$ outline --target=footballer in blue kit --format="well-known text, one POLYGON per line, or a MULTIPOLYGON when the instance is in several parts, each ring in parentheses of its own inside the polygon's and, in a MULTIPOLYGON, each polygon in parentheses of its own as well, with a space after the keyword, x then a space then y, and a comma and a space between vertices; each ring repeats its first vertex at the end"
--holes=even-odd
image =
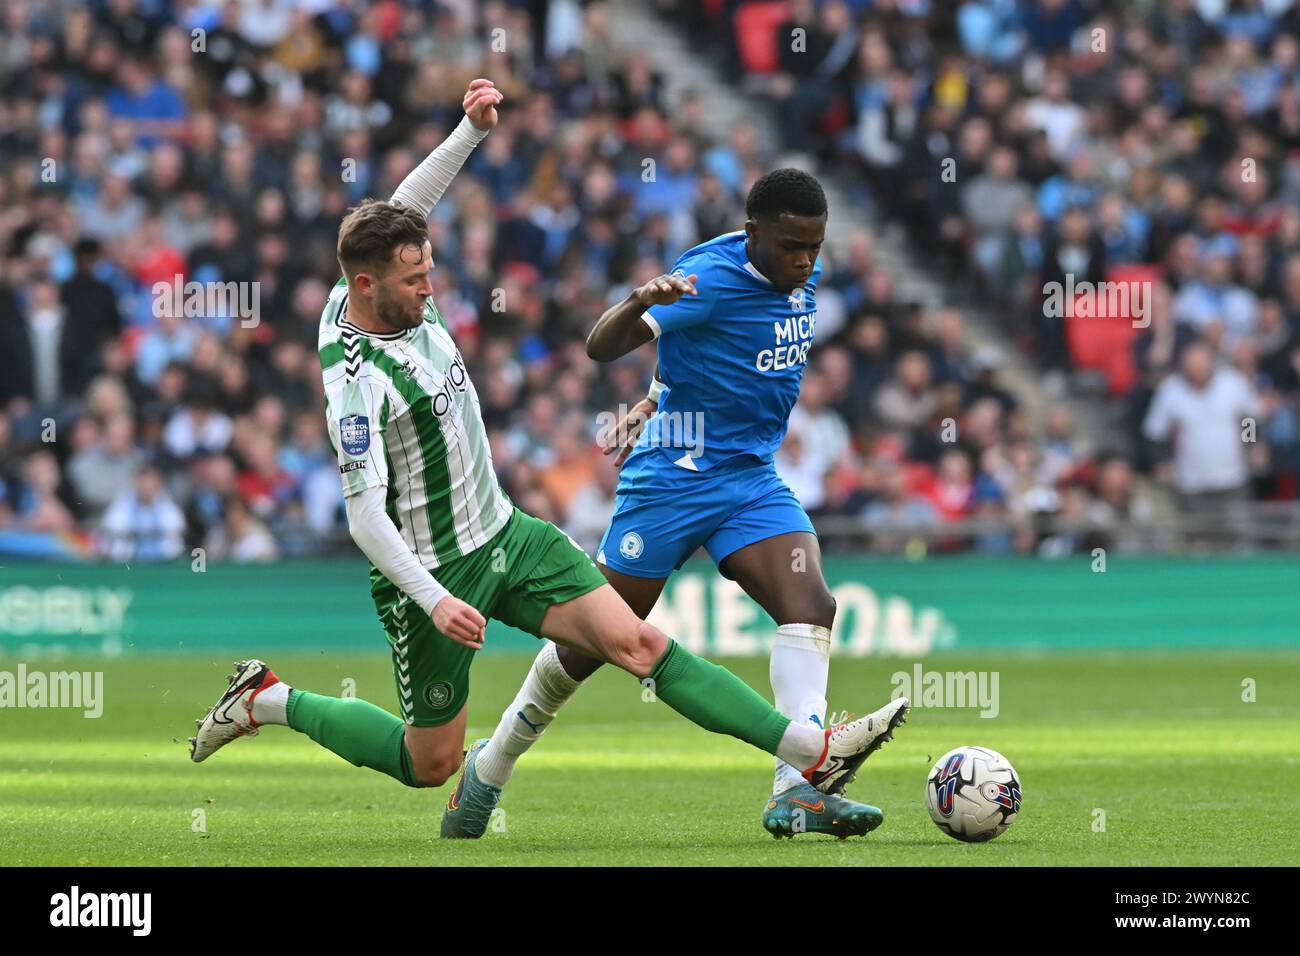
MULTIPOLYGON (((828 211, 824 192, 814 176, 786 167, 759 177, 747 195, 745 229, 716 237, 683 253, 670 273, 652 279, 603 314, 587 340, 589 357, 609 362, 656 340, 659 366, 649 395, 631 411, 618 431, 630 437, 606 447, 621 464, 615 511, 596 559, 601 572, 638 616, 648 616, 671 574, 701 546, 776 622, 769 669, 777 709, 796 722, 823 727, 835 602, 823 577, 817 535, 801 504, 775 470, 774 457, 784 438, 816 332, 816 294, 828 211)), ((486 766, 493 788, 463 775, 461 787, 477 788, 474 820, 463 809, 444 819, 444 834, 478 837, 517 758, 533 744, 576 688, 602 662, 565 647, 544 650, 476 761, 481 773, 486 766)), ((816 831, 841 837, 868 833, 884 820, 878 808, 814 789, 799 771, 777 759, 774 788, 762 815, 763 826, 776 837, 816 831)), ((906 718, 907 702, 900 698, 871 715, 883 723, 878 748, 906 718)))
POLYGON ((724 559, 745 546, 787 532, 813 533, 813 526, 794 494, 776 473, 773 462, 798 394, 816 324, 815 288, 822 269, 817 259, 805 283, 788 294, 779 290, 748 260, 746 232, 739 230, 694 247, 679 258, 671 276, 693 278, 697 294, 652 307, 640 317, 658 340, 660 377, 664 386, 657 407, 621 471, 614 516, 601 544, 597 562, 630 576, 664 580, 702 545, 725 574, 724 559))

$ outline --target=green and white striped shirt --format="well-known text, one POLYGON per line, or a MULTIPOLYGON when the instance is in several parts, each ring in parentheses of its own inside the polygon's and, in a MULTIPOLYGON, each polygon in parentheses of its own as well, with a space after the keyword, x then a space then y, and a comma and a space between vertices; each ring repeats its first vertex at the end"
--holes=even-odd
POLYGON ((386 334, 365 332, 347 321, 348 287, 344 278, 332 290, 320 321, 319 346, 331 443, 337 453, 345 497, 372 487, 387 486, 387 511, 406 543, 426 568, 433 569, 485 545, 506 523, 514 508, 497 481, 477 396, 459 352, 431 298, 427 300, 423 324, 414 329, 386 334))

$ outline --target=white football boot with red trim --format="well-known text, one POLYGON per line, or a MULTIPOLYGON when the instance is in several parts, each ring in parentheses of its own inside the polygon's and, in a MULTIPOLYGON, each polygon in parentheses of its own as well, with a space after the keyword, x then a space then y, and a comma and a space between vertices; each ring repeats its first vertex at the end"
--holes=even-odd
POLYGON ((854 720, 832 726, 825 731, 826 744, 819 762, 813 767, 803 772, 803 776, 819 791, 829 794, 840 794, 846 785, 854 779, 858 767, 887 741, 892 739, 894 729, 905 721, 910 704, 907 698, 901 697, 891 701, 876 712, 854 720))
POLYGON ((259 692, 281 682, 265 663, 254 659, 235 663, 235 673, 229 677, 228 688, 206 716, 196 721, 198 729, 195 737, 190 738, 192 761, 201 762, 221 747, 242 736, 256 736, 259 726, 252 716, 253 701, 259 692))

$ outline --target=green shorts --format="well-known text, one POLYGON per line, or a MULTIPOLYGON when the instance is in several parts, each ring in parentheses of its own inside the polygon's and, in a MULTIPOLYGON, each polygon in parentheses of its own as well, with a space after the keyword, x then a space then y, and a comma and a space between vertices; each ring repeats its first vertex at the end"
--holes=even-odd
MULTIPOLYGON (((561 530, 516 508, 505 526, 487 544, 434 570, 434 576, 450 593, 485 615, 540 637, 539 627, 548 608, 589 593, 607 582, 590 557, 561 530)), ((430 616, 376 570, 371 572, 372 594, 392 652, 401 716, 408 725, 439 726, 455 718, 468 699, 469 676, 474 650, 447 637, 435 627, 430 616)))

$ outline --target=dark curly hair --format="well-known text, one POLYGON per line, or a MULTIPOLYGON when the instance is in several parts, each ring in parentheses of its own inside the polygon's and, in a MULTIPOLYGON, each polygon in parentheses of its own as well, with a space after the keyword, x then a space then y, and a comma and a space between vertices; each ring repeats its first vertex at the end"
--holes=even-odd
POLYGON ((815 177, 801 170, 786 167, 774 170, 758 178, 751 188, 746 199, 745 210, 748 218, 754 220, 766 220, 773 219, 784 213, 798 216, 815 217, 827 213, 827 201, 821 185, 815 177))

